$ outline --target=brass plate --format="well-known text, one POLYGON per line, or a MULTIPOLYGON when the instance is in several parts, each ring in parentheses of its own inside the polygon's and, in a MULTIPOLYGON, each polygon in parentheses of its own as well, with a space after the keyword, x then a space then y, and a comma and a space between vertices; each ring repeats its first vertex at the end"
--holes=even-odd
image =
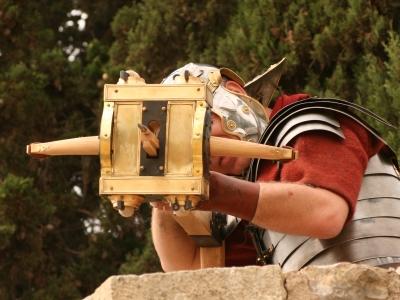
POLYGON ((167 134, 169 138, 167 142, 166 165, 166 174, 173 175, 192 175, 192 168, 193 164, 192 159, 192 133, 193 127, 194 101, 190 102, 184 102, 170 101, 168 105, 167 134))
POLYGON ((100 152, 101 174, 111 174, 111 147, 113 119, 114 109, 114 102, 104 102, 104 106, 103 111, 100 128, 100 137, 99 135, 100 143, 100 152))
POLYGON ((204 179, 200 177, 193 178, 182 177, 178 178, 168 177, 148 176, 128 177, 106 177, 104 176, 100 178, 99 184, 100 194, 123 194, 146 195, 159 195, 174 194, 201 195, 206 186, 204 179))
POLYGON ((133 101, 138 100, 142 101, 144 100, 149 101, 153 100, 160 101, 160 99, 165 100, 183 100, 204 99, 206 95, 206 88, 204 84, 160 85, 162 84, 133 85, 114 85, 106 84, 104 90, 104 96, 106 101, 133 101))
POLYGON ((197 101, 196 108, 193 125, 192 139, 193 155, 193 172, 195 176, 203 176, 203 149, 204 127, 204 123, 207 106, 206 101, 197 101))
POLYGON ((113 131, 113 168, 112 173, 115 175, 139 175, 139 162, 138 158, 140 149, 139 132, 137 124, 142 122, 142 107, 141 103, 137 102, 135 103, 117 104, 114 115, 115 115, 115 120, 113 131))

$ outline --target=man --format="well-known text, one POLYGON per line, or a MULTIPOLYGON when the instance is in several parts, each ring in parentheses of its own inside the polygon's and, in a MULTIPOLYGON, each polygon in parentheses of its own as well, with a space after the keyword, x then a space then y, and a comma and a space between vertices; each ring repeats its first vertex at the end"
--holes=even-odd
MULTIPOLYGON (((364 173, 370 158, 384 148, 383 143, 350 117, 338 113, 333 121, 326 121, 333 124, 338 121, 338 128, 331 127, 327 129, 322 124, 295 134, 291 128, 284 129, 294 137, 288 138, 285 145, 293 147, 299 152, 299 159, 281 164, 263 161, 258 164, 257 183, 234 177, 243 175, 251 163, 248 159, 228 157, 212 157, 210 168, 210 201, 202 202, 197 209, 215 211, 234 216, 244 220, 226 241, 226 264, 239 266, 256 263, 256 256, 248 234, 244 228, 248 222, 268 230, 268 233, 280 232, 279 240, 272 243, 274 247, 287 236, 291 242, 301 236, 307 237, 296 246, 326 239, 332 239, 340 234, 344 226, 353 216, 364 173)), ((255 141, 261 138, 266 122, 270 117, 273 122, 276 114, 308 95, 283 96, 279 98, 272 109, 265 108, 263 117, 255 100, 248 97, 240 79, 229 71, 214 94, 211 134, 215 136, 255 141), (242 115, 246 104, 257 124, 256 134, 251 128, 229 127, 228 120, 233 113, 242 115)), ((159 206, 153 209, 152 226, 154 244, 164 271, 195 269, 200 267, 199 249, 194 242, 173 219, 169 210, 159 206)), ((218 69, 201 65, 189 64, 171 74, 164 82, 170 83, 185 70, 207 83, 210 73, 218 69)), ((312 117, 320 120, 319 115, 312 117)))

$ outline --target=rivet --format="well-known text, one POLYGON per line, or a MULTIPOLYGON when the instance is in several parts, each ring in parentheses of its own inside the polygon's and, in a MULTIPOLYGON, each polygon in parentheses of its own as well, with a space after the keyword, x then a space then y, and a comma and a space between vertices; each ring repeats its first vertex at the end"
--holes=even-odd
POLYGON ((235 130, 237 127, 236 123, 234 122, 236 121, 231 120, 227 120, 226 124, 227 128, 231 131, 235 130))
POLYGON ((118 93, 118 90, 117 89, 113 92, 118 93))
POLYGON ((163 166, 159 166, 159 170, 162 171, 164 170, 164 167, 163 166))
POLYGON ((147 111, 147 107, 143 106, 142 109, 143 113, 145 111, 147 111))
POLYGON ((142 164, 140 167, 141 172, 142 171, 144 170, 144 166, 142 164))
POLYGON ((197 88, 197 91, 200 91, 200 88, 197 88))
POLYGON ((162 107, 161 108, 162 111, 166 111, 166 107, 164 106, 162 107))
POLYGON ((249 107, 244 105, 243 107, 242 105, 242 111, 247 114, 249 113, 249 107))

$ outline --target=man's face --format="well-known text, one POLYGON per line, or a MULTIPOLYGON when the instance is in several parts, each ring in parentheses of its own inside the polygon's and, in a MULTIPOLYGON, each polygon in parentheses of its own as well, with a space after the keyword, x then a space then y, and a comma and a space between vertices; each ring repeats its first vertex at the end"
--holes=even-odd
MULTIPOLYGON (((216 156, 212 156, 211 159, 210 170, 229 175, 241 175, 244 170, 249 166, 250 162, 250 158, 236 157, 216 156)), ((236 136, 228 134, 223 130, 221 120, 216 114, 212 113, 211 117, 212 121, 211 134, 213 136, 234 139, 240 139, 236 136)))

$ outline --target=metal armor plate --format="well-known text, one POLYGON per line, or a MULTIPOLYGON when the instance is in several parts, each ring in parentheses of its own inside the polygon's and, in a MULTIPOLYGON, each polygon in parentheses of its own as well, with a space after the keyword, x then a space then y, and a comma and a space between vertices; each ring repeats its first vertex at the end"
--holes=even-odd
MULTIPOLYGON (((362 263, 374 266, 388 267, 400 265, 400 211, 400 181, 399 168, 394 152, 387 146, 378 154, 370 158, 359 194, 356 211, 351 221, 347 223, 340 234, 334 238, 325 240, 301 236, 295 236, 267 230, 260 229, 255 233, 259 236, 256 246, 260 255, 259 259, 265 263, 279 264, 284 271, 297 270, 309 265, 322 265, 345 261, 356 263, 362 263)), ((355 112, 367 115, 385 124, 390 125, 380 117, 360 106, 342 100, 313 98, 300 101, 286 107, 276 115, 264 133, 261 143, 284 146, 301 133, 308 131, 321 131, 344 138, 337 121, 335 115, 344 115, 359 123, 377 138, 383 141, 376 131, 358 117, 355 112)), ((259 160, 254 160, 250 169, 250 180, 255 181, 258 173, 259 160)))

